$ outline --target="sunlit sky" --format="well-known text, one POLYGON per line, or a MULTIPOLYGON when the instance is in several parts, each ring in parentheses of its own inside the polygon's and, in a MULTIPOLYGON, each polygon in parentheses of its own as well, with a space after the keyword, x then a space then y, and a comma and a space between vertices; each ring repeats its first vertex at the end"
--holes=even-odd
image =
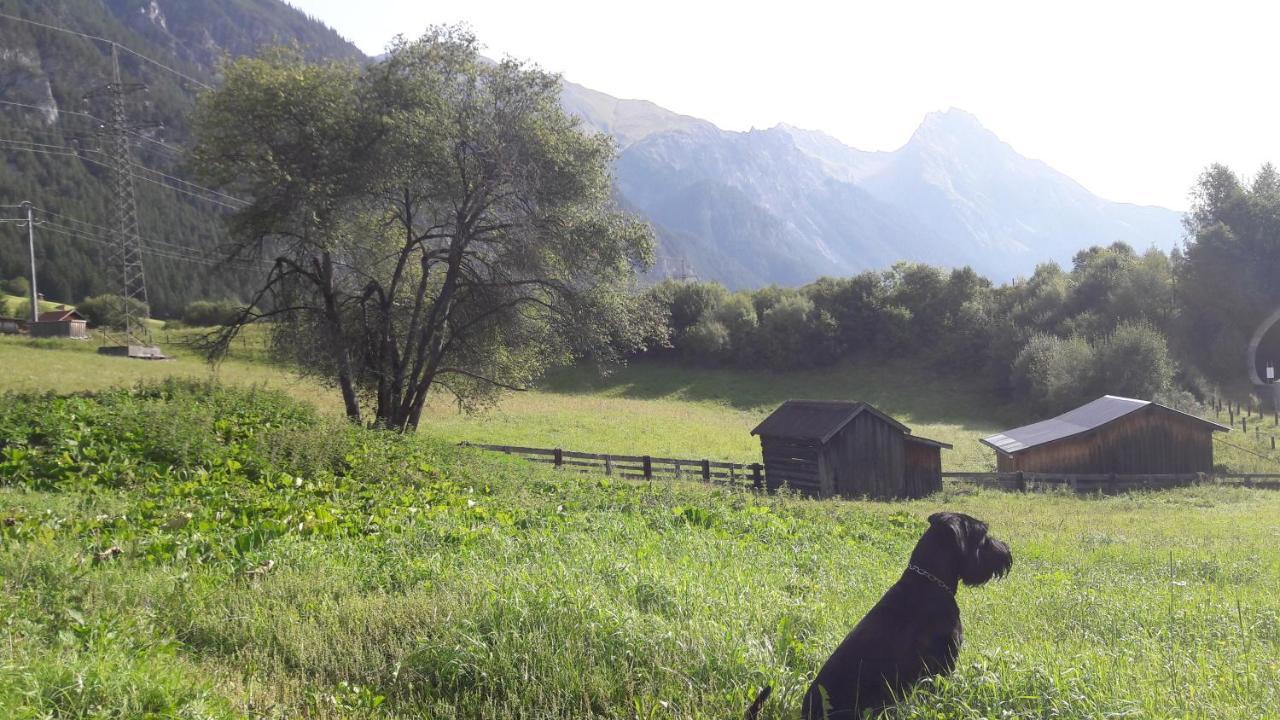
POLYGON ((530 59, 570 80, 619 97, 644 99, 735 131, 784 123, 824 131, 861 150, 889 150, 903 145, 927 111, 964 108, 1024 155, 1043 160, 1108 199, 1185 209, 1190 187, 1206 164, 1220 161, 1249 176, 1265 161, 1280 161, 1280 95, 1276 89, 1280 2, 1065 2, 848 2, 797 0, 770 3, 655 0, 622 4, 598 0, 463 0, 445 3, 416 0, 290 0, 292 4, 329 24, 369 54, 381 53, 394 34, 417 35, 430 24, 468 22, 491 55, 530 59))

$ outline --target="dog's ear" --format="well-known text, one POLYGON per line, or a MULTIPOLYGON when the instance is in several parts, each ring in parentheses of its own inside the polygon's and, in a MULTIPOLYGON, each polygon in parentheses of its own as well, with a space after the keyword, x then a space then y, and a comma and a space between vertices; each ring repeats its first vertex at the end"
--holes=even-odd
POLYGON ((944 527, 954 535, 954 541, 957 548, 962 555, 965 553, 968 543, 962 517, 955 513, 949 512, 940 512, 930 515, 928 519, 932 527, 944 527))

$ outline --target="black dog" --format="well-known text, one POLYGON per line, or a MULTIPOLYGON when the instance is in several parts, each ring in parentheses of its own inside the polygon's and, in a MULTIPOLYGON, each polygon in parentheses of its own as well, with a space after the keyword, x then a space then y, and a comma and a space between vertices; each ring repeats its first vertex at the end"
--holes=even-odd
POLYGON ((952 672, 962 641, 962 627, 955 595, 959 582, 975 586, 1006 574, 1012 566, 1012 555, 1008 545, 988 535, 986 523, 961 513, 937 513, 929 517, 930 527, 917 543, 906 571, 841 643, 820 670, 803 698, 802 715, 808 720, 860 719, 865 711, 877 712, 891 705, 902 692, 924 677, 952 672))

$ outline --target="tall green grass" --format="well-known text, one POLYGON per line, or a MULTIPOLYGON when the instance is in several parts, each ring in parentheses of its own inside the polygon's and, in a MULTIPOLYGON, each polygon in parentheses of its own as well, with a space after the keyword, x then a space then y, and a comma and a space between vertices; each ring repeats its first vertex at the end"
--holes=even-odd
POLYGON ((716 718, 738 716, 761 683, 776 687, 765 717, 791 717, 809 678, 842 636, 898 576, 929 512, 944 508, 977 514, 1014 547, 1015 565, 1008 579, 960 593, 968 638, 955 676, 921 686, 892 718, 1273 718, 1280 699, 1280 561, 1275 551, 1280 493, 1209 487, 1107 498, 950 491, 927 500, 899 503, 823 502, 688 484, 638 483, 566 474, 503 457, 346 427, 272 392, 178 383, 83 398, 9 397, 0 407, 0 654, 0 717, 716 718))

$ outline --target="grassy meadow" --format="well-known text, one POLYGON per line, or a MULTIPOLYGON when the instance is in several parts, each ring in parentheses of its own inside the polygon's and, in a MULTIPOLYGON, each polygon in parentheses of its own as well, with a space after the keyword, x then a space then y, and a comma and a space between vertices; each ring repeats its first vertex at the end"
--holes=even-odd
POLYGON ((1005 580, 959 593, 968 639, 955 675, 920 687, 891 718, 1275 718, 1280 693, 1280 493, 1213 487, 1105 498, 950 491, 927 500, 898 503, 816 501, 689 484, 645 484, 568 474, 422 437, 398 437, 352 428, 276 391, 172 381, 89 397, 9 396, 0 411, 0 718, 313 718, 718 718, 738 716, 760 684, 775 686, 764 718, 792 717, 808 680, 833 646, 898 575, 927 515, 943 507, 982 516, 1015 550, 1014 572, 1005 580))
MULTIPOLYGON (((994 453, 978 442, 981 437, 1029 421, 1017 408, 995 404, 981 382, 908 363, 889 364, 868 360, 810 371, 785 373, 691 368, 644 360, 605 375, 577 368, 552 372, 537 389, 506 395, 498 405, 479 413, 465 414, 443 393, 434 399, 422 423, 423 433, 449 441, 565 448, 580 451, 752 462, 760 458, 758 441, 750 430, 787 398, 856 399, 868 401, 903 421, 917 434, 951 443, 955 448, 942 452, 945 471, 993 471, 994 453)), ((317 406, 328 415, 342 412, 337 392, 267 361, 262 328, 252 328, 236 342, 228 359, 212 369, 188 344, 202 329, 157 329, 153 336, 172 360, 157 363, 98 357, 95 347, 108 341, 98 334, 91 341, 34 341, 0 335, 0 393, 95 390, 166 378, 217 379, 232 385, 275 388, 317 406)), ((1270 437, 1280 438, 1280 429, 1269 415, 1250 421, 1249 431, 1216 434, 1215 462, 1234 472, 1280 472, 1280 450, 1271 449, 1270 437)), ((1226 414, 1214 419, 1226 424, 1226 414)))

